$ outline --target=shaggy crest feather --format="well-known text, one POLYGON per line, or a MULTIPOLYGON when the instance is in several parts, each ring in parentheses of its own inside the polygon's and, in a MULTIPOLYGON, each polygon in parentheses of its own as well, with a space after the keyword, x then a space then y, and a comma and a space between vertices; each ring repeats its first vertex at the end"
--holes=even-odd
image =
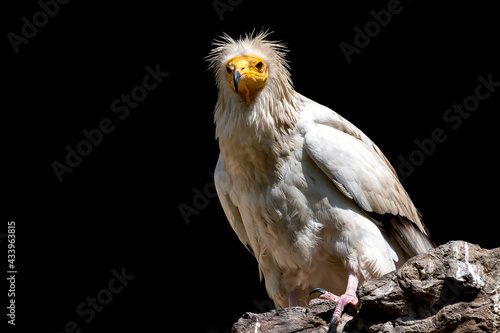
POLYGON ((217 138, 229 135, 235 130, 242 130, 242 127, 253 127, 257 136, 276 129, 280 132, 286 132, 294 125, 300 112, 300 99, 294 90, 289 71, 289 66, 284 56, 288 51, 285 45, 277 41, 270 41, 265 39, 271 32, 263 31, 256 34, 252 33, 243 36, 236 40, 224 33, 219 39, 213 42, 214 47, 207 58, 210 63, 209 68, 214 69, 217 85, 219 89, 219 97, 214 116, 217 127, 216 132, 217 138), (269 67, 269 75, 267 84, 250 105, 246 105, 225 81, 227 76, 225 66, 226 62, 234 57, 250 54, 262 57, 269 67))

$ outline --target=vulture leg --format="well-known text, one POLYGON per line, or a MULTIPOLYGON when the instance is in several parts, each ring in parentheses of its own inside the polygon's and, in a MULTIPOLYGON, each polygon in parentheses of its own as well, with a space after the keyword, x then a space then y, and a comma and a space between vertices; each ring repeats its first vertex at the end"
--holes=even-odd
POLYGON ((289 307, 294 307, 299 306, 298 301, 298 292, 296 288, 295 290, 291 292, 288 296, 289 303, 289 307))
POLYGON ((341 316, 346 304, 358 305, 358 299, 356 295, 356 291, 358 286, 359 281, 358 274, 351 270, 348 270, 348 281, 346 290, 344 294, 339 297, 321 288, 314 289, 311 293, 315 292, 319 292, 322 294, 319 298, 329 299, 337 303, 334 311, 333 316, 330 322, 328 333, 334 332, 334 325, 341 316))

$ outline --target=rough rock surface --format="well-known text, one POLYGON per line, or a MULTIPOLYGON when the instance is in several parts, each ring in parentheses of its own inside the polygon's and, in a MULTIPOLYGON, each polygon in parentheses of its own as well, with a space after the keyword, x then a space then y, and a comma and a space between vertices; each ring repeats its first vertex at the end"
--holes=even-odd
MULTIPOLYGON (((412 258, 398 270, 387 274, 380 278, 366 281, 358 288, 359 310, 352 309, 343 315, 337 328, 337 332, 461 332, 500 332, 500 248, 490 250, 462 241, 451 241, 431 251, 412 258)), ((300 307, 273 310, 265 313, 246 313, 232 326, 232 333, 278 332, 282 333, 295 332, 306 333, 326 332, 335 303, 315 298, 306 308, 300 307)))

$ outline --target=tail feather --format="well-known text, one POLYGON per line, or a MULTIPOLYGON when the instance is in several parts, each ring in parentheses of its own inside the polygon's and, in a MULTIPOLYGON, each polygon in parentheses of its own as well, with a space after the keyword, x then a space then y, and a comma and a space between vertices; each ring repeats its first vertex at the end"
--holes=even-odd
POLYGON ((389 221, 390 223, 390 227, 388 231, 407 254, 412 257, 418 254, 426 252, 435 248, 435 244, 429 238, 427 230, 421 231, 417 226, 417 225, 405 217, 399 216, 391 216, 389 221))

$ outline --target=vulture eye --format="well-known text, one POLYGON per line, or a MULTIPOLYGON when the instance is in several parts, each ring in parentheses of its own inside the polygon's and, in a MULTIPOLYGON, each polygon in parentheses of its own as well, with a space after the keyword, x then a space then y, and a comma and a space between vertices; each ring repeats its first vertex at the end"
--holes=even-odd
POLYGON ((263 66, 263 64, 264 63, 261 62, 257 63, 256 68, 259 70, 261 70, 263 66))
POLYGON ((227 67, 226 70, 229 75, 230 73, 231 75, 232 71, 230 67, 227 67))

